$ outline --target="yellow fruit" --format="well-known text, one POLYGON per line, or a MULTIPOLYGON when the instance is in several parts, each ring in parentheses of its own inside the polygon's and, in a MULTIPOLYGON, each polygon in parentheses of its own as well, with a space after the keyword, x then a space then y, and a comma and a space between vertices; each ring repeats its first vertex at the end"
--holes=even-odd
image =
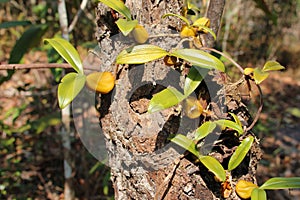
POLYGON ((185 100, 184 105, 184 111, 187 116, 192 119, 197 118, 202 114, 203 110, 203 108, 199 101, 199 100, 194 97, 189 97, 185 100))
POLYGON ((181 30, 180 35, 182 38, 189 37, 194 37, 196 36, 196 32, 195 28, 186 26, 183 26, 181 30))
POLYGON ((236 192, 241 198, 246 199, 250 198, 251 196, 252 191, 254 188, 258 188, 259 187, 255 184, 251 182, 243 180, 239 180, 237 184, 236 185, 236 192))
POLYGON ((173 56, 168 56, 168 55, 164 57, 164 62, 167 66, 171 66, 175 65, 177 61, 177 57, 173 56))
POLYGON ((131 33, 137 43, 143 44, 144 43, 148 40, 149 36, 147 30, 142 26, 138 24, 132 31, 131 33))
POLYGON ((95 91, 105 94, 109 93, 114 87, 115 83, 115 79, 112 73, 110 72, 94 72, 86 76, 86 83, 89 88, 95 91))

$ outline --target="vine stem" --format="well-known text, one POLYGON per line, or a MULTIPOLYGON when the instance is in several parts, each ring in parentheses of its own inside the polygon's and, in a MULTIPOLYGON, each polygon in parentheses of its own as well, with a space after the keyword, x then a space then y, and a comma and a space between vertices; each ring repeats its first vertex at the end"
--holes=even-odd
POLYGON ((206 47, 202 47, 199 49, 205 50, 212 51, 220 55, 225 57, 227 59, 238 68, 241 73, 244 74, 244 69, 234 60, 228 55, 224 53, 213 48, 206 47))
POLYGON ((255 116, 255 117, 253 121, 250 125, 250 126, 245 129, 245 132, 247 132, 252 129, 257 122, 260 116, 263 106, 263 96, 261 88, 258 84, 255 84, 259 92, 260 100, 260 105, 255 116))

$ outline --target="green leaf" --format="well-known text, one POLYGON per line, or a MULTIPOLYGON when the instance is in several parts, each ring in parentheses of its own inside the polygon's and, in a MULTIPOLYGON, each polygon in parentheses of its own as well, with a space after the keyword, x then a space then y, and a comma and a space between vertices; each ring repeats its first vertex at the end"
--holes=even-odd
POLYGON ((234 120, 238 125, 242 127, 242 124, 238 117, 238 116, 233 113, 229 113, 234 119, 234 120))
POLYGON ((258 188, 263 189, 291 189, 300 188, 300 177, 292 177, 288 178, 284 177, 276 177, 268 180, 262 185, 258 188))
POLYGON ((169 108, 175 105, 176 105, 184 99, 184 95, 181 93, 176 89, 172 87, 169 87, 165 89, 158 93, 153 95, 152 99, 151 99, 149 104, 148 111, 149 113, 153 113, 164 109, 169 108))
POLYGON ((210 54, 204 51, 195 49, 178 49, 171 53, 171 56, 174 56, 182 59, 187 61, 196 66, 209 69, 215 69, 219 70, 223 72, 225 71, 225 67, 223 63, 218 59, 210 54))
POLYGON ((269 73, 265 72, 258 68, 255 68, 253 72, 253 77, 255 81, 256 84, 259 84, 263 81, 268 77, 269 73))
POLYGON ((300 118, 300 108, 294 107, 290 107, 289 109, 288 107, 286 111, 295 117, 300 118))
POLYGON ((116 23, 118 27, 123 34, 125 36, 126 36, 135 28, 138 23, 138 21, 136 20, 129 20, 121 18, 117 20, 116 23))
POLYGON ((169 16, 173 16, 178 18, 185 22, 188 27, 190 27, 190 23, 188 19, 185 17, 184 16, 172 13, 168 13, 164 15, 163 14, 162 18, 165 18, 169 16))
POLYGON ((276 71, 281 70, 286 68, 279 63, 275 61, 267 61, 264 66, 262 70, 263 71, 265 72, 270 71, 276 71))
POLYGON ((78 94, 84 86, 86 78, 86 76, 82 74, 74 73, 76 72, 73 72, 66 74, 61 81, 61 82, 58 87, 58 99, 59 107, 62 109, 69 105, 78 94))
POLYGON ((161 48, 157 46, 153 45, 149 45, 145 44, 146 45, 139 45, 128 48, 124 50, 117 56, 116 61, 119 64, 141 64, 155 60, 163 57, 167 55, 169 53, 168 52, 161 48))
POLYGON ((198 141, 202 139, 208 135, 210 133, 216 128, 216 123, 215 123, 211 121, 206 121, 208 122, 204 122, 195 132, 195 140, 198 141))
POLYGON ((0 29, 3 28, 8 28, 12 27, 21 26, 31 25, 31 22, 29 21, 6 21, 8 22, 4 22, 0 24, 0 29))
POLYGON ((199 68, 192 66, 185 80, 184 89, 184 94, 185 96, 189 96, 199 85, 203 79, 202 74, 206 75, 208 71, 205 69, 203 70, 199 68), (202 72, 199 71, 202 70, 202 72))
POLYGON ((236 168, 243 160, 249 151, 251 147, 254 140, 255 139, 251 136, 245 138, 238 147, 231 157, 228 164, 228 170, 230 171, 236 168))
POLYGON ((25 31, 17 41, 14 46, 11 52, 10 53, 9 63, 13 64, 18 63, 19 63, 25 53, 31 48, 39 45, 42 37, 46 32, 48 27, 47 25, 32 25, 25 31))
POLYGON ((219 180, 224 181, 225 181, 226 177, 226 173, 223 167, 219 162, 219 161, 214 158, 210 156, 200 156, 200 158, 199 159, 202 164, 218 178, 219 180))
POLYGON ((74 70, 80 74, 84 74, 83 70, 83 66, 81 60, 81 59, 77 51, 68 41, 61 38, 54 38, 52 39, 44 39, 45 43, 49 43, 66 61, 67 62, 72 66, 74 70))
POLYGON ((254 188, 252 191, 251 196, 251 200, 267 200, 267 196, 265 191, 261 189, 257 188, 254 188))
POLYGON ((193 154, 197 157, 199 157, 200 156, 198 151, 196 147, 196 145, 194 141, 188 138, 184 135, 180 134, 176 134, 175 137, 172 138, 171 141, 185 149, 193 154))
POLYGON ((0 0, 0 3, 5 3, 11 1, 9 0, 0 0))
POLYGON ((127 7, 126 6, 123 2, 124 1, 118 0, 98 0, 101 2, 112 9, 123 15, 127 20, 131 20, 131 14, 129 8, 127 7))
POLYGON ((223 119, 215 121, 217 124, 223 128, 223 127, 227 127, 232 129, 238 132, 240 136, 242 134, 243 134, 244 131, 243 130, 242 126, 241 126, 235 122, 229 120, 223 119))

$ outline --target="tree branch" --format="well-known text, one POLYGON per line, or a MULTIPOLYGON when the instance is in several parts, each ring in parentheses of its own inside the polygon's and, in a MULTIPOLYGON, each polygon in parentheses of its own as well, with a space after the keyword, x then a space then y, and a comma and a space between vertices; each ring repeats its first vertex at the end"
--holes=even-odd
POLYGON ((72 66, 67 63, 37 63, 35 64, 1 64, 0 66, 0 70, 13 70, 30 69, 36 69, 53 68, 66 68, 64 69, 72 68, 72 66))
MULTIPOLYGON (((225 5, 225 0, 209 0, 208 6, 206 12, 206 17, 210 19, 210 27, 214 32, 217 36, 220 28, 221 21, 225 5)), ((206 47, 214 47, 215 42, 213 36, 210 34, 206 34, 205 41, 206 47)))

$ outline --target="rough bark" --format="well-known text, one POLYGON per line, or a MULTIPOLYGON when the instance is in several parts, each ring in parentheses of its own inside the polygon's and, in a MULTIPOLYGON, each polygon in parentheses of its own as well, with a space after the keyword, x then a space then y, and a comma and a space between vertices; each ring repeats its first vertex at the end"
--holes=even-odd
MULTIPOLYGON (((182 71, 178 72, 170 67, 165 66, 162 59, 139 66, 125 66, 119 67, 116 86, 113 93, 101 96, 100 120, 106 140, 106 146, 109 153, 109 162, 116 199, 221 199, 221 184, 215 180, 213 175, 203 165, 196 163, 194 158, 190 155, 182 156, 185 152, 174 144, 170 143, 168 139, 169 134, 184 133, 189 133, 196 129, 203 121, 204 117, 194 120, 190 120, 181 113, 180 105, 166 110, 152 114, 146 113, 151 96, 169 85, 181 90, 183 83, 182 71)), ((246 108, 242 103, 235 84, 230 84, 225 74, 214 72, 205 78, 196 93, 204 101, 211 104, 212 112, 219 117, 227 117, 227 111, 234 112, 243 118, 246 126, 251 121, 246 108)), ((138 19, 152 35, 171 34, 176 30, 180 30, 181 22, 174 18, 160 19, 164 13, 172 13, 181 14, 182 2, 178 0, 165 0, 161 1, 155 0, 127 0, 126 5, 131 9, 132 15, 138 19)), ((97 23, 98 27, 97 36, 101 50, 100 58, 106 70, 114 71, 114 59, 119 52, 132 43, 119 34, 114 22, 118 16, 102 4, 99 4, 97 10, 97 23)), ((213 149, 211 155, 216 157, 225 166, 233 150, 239 143, 239 138, 230 132, 213 134, 204 143, 213 149), (221 143, 211 144, 211 140, 219 137, 221 143)), ((233 173, 233 184, 240 178, 255 181, 255 169, 260 150, 254 145, 251 152, 243 162, 233 173)), ((163 48, 169 50, 178 46, 181 37, 167 36, 163 37, 150 37, 149 43, 158 45, 163 48)), ((220 23, 221 13, 212 21, 213 31, 217 30, 220 23)), ((234 190, 229 199, 239 199, 234 190)))

